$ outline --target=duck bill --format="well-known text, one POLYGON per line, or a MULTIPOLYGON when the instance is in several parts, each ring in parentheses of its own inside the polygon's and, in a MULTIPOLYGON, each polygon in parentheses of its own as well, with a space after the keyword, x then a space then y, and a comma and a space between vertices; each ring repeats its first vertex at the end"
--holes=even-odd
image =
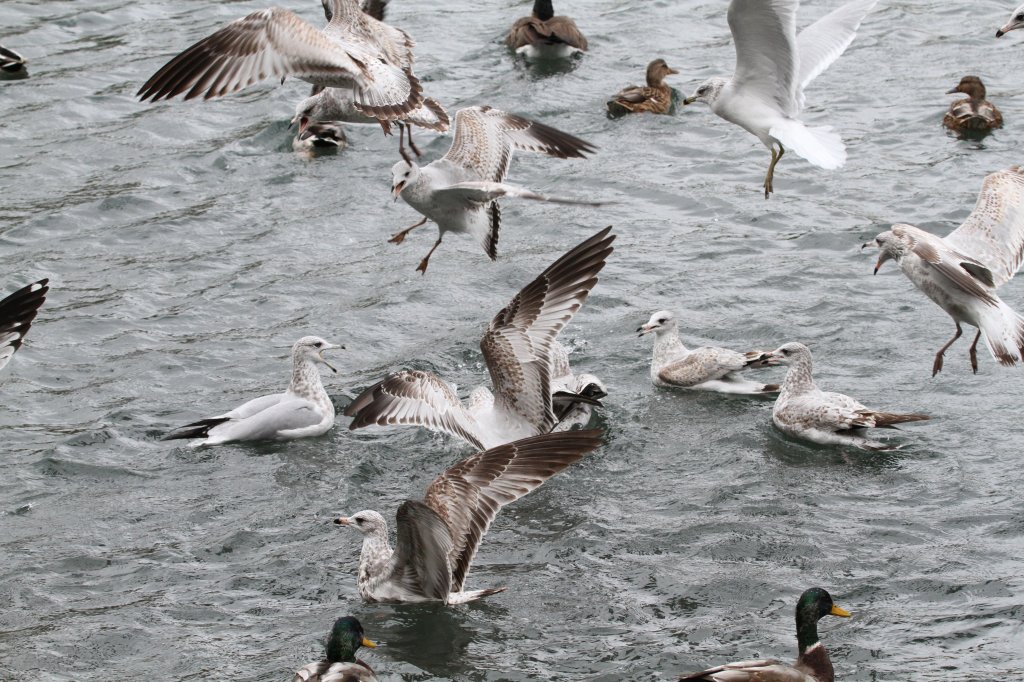
POLYGON ((667 74, 674 75, 678 75, 680 71, 670 68, 669 67, 666 71, 667 74))
POLYGON ((395 201, 397 201, 406 185, 406 181, 401 181, 395 185, 392 190, 392 194, 395 201))
POLYGON ((958 89, 954 87, 946 92, 945 94, 949 95, 953 94, 957 94, 959 91, 958 89))
POLYGON ((361 643, 362 647, 372 648, 376 648, 377 644, 367 638, 363 637, 361 643))
POLYGON ((851 616, 850 612, 842 608, 837 605, 833 604, 829 614, 840 617, 847 617, 847 618, 851 616))

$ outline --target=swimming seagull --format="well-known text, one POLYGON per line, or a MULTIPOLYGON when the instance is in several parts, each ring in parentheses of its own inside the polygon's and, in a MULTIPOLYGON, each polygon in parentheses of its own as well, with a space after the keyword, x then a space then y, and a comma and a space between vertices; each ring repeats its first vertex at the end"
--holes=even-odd
POLYGON ((48 289, 48 279, 45 278, 21 288, 0 301, 0 369, 4 368, 21 346, 26 335, 41 306, 45 302, 48 289))
POLYGON ((594 406, 602 406, 601 400, 608 395, 608 390, 603 381, 595 375, 587 373, 576 375, 571 368, 567 349, 557 339, 552 342, 550 358, 550 369, 552 392, 552 407, 557 423, 552 432, 559 432, 584 427, 589 424, 594 406))
POLYGON ((504 591, 505 587, 464 591, 465 580, 480 543, 501 508, 531 492, 546 481, 602 444, 601 430, 545 434, 502 445, 474 455, 456 464, 432 481, 422 501, 405 500, 396 513, 397 538, 395 548, 391 548, 387 523, 380 513, 367 509, 334 522, 354 528, 363 534, 357 585, 361 598, 368 602, 413 602, 440 601, 448 605, 464 603, 504 591))
POLYGON ((895 447, 863 437, 862 432, 868 428, 891 428, 900 423, 928 420, 928 415, 891 413, 872 410, 850 397, 839 393, 821 391, 814 382, 812 375, 812 357, 809 349, 801 343, 790 342, 769 354, 779 363, 790 366, 773 409, 772 417, 776 426, 786 434, 821 444, 850 445, 869 450, 891 450, 895 447))
POLYGON ((336 619, 326 643, 326 655, 324 660, 308 664, 296 672, 291 682, 376 682, 378 679, 369 665, 356 657, 356 651, 361 647, 376 648, 376 644, 365 637, 362 625, 356 618, 350 616, 336 619))
POLYGON ((714 113, 754 134, 770 150, 772 158, 764 182, 765 199, 773 192, 773 174, 776 165, 788 148, 814 165, 827 169, 837 169, 845 163, 846 151, 840 136, 827 127, 808 128, 798 118, 804 104, 804 89, 839 57, 852 42, 861 21, 878 0, 856 0, 840 7, 796 34, 796 13, 799 0, 732 0, 728 12, 728 20, 736 51, 736 67, 732 80, 717 77, 706 80, 684 104, 700 101, 708 104, 714 113))
POLYGON ((416 425, 448 433, 482 449, 530 436, 550 432, 558 423, 558 411, 567 411, 577 402, 601 405, 600 400, 571 392, 576 388, 552 380, 565 375, 564 365, 555 346, 557 336, 586 300, 612 250, 614 237, 609 226, 566 253, 523 289, 493 318, 480 343, 494 392, 480 386, 471 393, 467 404, 463 404, 450 386, 434 373, 405 369, 364 390, 343 412, 352 417, 351 430, 373 425, 416 425))
POLYGON ((491 260, 496 260, 500 225, 500 210, 496 200, 505 196, 558 203, 592 205, 601 204, 544 196, 527 189, 504 183, 514 150, 532 151, 558 158, 585 158, 585 154, 594 152, 595 148, 587 142, 539 122, 484 106, 475 106, 456 111, 453 143, 444 157, 421 168, 412 161, 400 161, 394 165, 392 193, 424 215, 424 219, 394 235, 389 241, 399 245, 410 231, 432 219, 438 225, 439 238, 416 270, 425 273, 430 257, 440 244, 446 232, 470 233, 477 239, 491 260))
POLYGON ((979 329, 969 351, 972 370, 978 371, 976 347, 982 335, 994 359, 1004 366, 1013 366, 1024 357, 1024 319, 999 298, 995 290, 1013 278, 1024 259, 1024 169, 1015 166, 986 176, 974 209, 961 226, 944 238, 907 224, 896 224, 861 247, 878 245, 881 251, 874 270, 876 274, 885 261, 894 259, 910 281, 952 317, 956 327, 955 335, 937 352, 933 365, 933 376, 942 369, 944 353, 962 334, 961 322, 979 329))
POLYGON ((283 79, 290 75, 320 86, 356 89, 355 106, 365 114, 383 121, 400 119, 418 107, 423 99, 420 83, 412 73, 413 41, 407 34, 365 14, 355 0, 325 0, 330 2, 331 19, 322 32, 288 10, 275 7, 258 11, 231 23, 193 45, 167 63, 148 80, 137 93, 140 98, 156 101, 184 94, 186 100, 202 95, 205 99, 226 95, 268 78, 283 79))
POLYGON ((655 386, 689 388, 731 394, 754 394, 777 393, 780 387, 776 384, 765 384, 745 379, 740 373, 746 370, 771 366, 775 364, 769 352, 755 351, 742 353, 720 347, 706 346, 690 350, 686 348, 679 337, 677 321, 673 313, 663 310, 652 314, 648 322, 637 329, 639 337, 654 332, 655 338, 650 374, 655 386))
POLYGON ((241 441, 286 440, 323 435, 332 427, 335 416, 334 405, 324 389, 316 364, 324 364, 333 372, 338 372, 323 356, 324 351, 345 348, 314 336, 305 336, 296 341, 292 348, 292 376, 287 390, 283 393, 268 395, 254 399, 226 413, 187 424, 164 436, 162 440, 197 439, 191 447, 241 441))
POLYGON ((1010 31, 1024 27, 1024 5, 1021 5, 1014 10, 1009 21, 1003 26, 997 30, 995 36, 998 38, 1010 31))
POLYGON ((555 15, 551 0, 534 0, 532 15, 517 19, 506 38, 506 43, 509 48, 529 59, 556 59, 568 57, 587 50, 588 43, 573 20, 569 16, 555 15))

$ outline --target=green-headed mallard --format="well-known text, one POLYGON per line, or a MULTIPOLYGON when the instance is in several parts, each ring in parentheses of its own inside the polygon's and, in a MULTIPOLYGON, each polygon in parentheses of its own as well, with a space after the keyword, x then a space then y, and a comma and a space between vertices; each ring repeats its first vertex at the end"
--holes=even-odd
POLYGON ((324 660, 308 664, 296 672, 291 682, 374 682, 378 679, 368 664, 356 658, 356 651, 361 647, 375 648, 376 644, 365 637, 361 623, 355 617, 343 617, 336 620, 326 643, 326 655, 324 660))
POLYGON ((668 75, 679 73, 668 66, 664 59, 658 58, 649 63, 646 73, 646 86, 631 86, 622 90, 607 102, 608 111, 614 115, 622 115, 629 113, 648 112, 667 115, 672 107, 672 89, 664 83, 664 78, 668 75))
POLYGON ((679 678, 682 681, 731 682, 834 682, 833 666, 824 647, 819 640, 817 629, 817 621, 827 615, 849 617, 850 613, 836 605, 827 591, 816 586, 807 590, 801 595, 796 607, 796 624, 799 654, 795 663, 791 665, 772 659, 743 661, 731 663, 679 678))
POLYGON ((986 89, 980 78, 976 76, 964 76, 956 87, 950 90, 945 94, 966 93, 969 98, 953 101, 943 119, 943 123, 948 129, 958 132, 985 132, 1002 127, 1002 116, 998 109, 990 102, 986 100, 986 89))
POLYGON ((515 22, 506 38, 506 43, 509 48, 529 59, 560 59, 587 50, 588 42, 570 17, 554 14, 551 0, 535 0, 531 16, 520 18, 515 22))

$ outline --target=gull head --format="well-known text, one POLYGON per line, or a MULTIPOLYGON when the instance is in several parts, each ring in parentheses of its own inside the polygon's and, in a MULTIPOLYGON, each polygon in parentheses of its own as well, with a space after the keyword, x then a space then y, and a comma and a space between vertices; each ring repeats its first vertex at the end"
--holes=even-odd
POLYGON ((652 332, 659 336, 672 330, 676 329, 677 325, 676 319, 672 313, 666 310, 662 310, 652 314, 648 322, 637 329, 638 335, 641 337, 652 332))
POLYGON ((418 177, 419 173, 419 167, 414 163, 410 163, 403 160, 396 163, 392 169, 393 180, 392 187, 392 192, 393 196, 396 201, 406 187, 414 183, 418 177))
POLYGON ((583 385, 577 392, 581 395, 594 401, 600 405, 600 400, 608 396, 607 386, 595 375, 587 374, 582 374, 577 377, 577 386, 583 385))
POLYGON ((365 535, 377 533, 381 533, 387 536, 387 524, 384 518, 380 513, 370 510, 363 510, 349 517, 339 517, 334 520, 334 524, 348 526, 357 530, 365 535))
POLYGON ((318 113, 319 108, 323 98, 318 94, 306 98, 298 103, 295 114, 291 121, 291 125, 298 125, 298 135, 302 135, 310 123, 320 120, 318 113))
POLYGON ((996 38, 1002 37, 1006 33, 1010 31, 1024 27, 1024 4, 1015 9, 1009 21, 996 32, 996 38))
POLYGON ((709 105, 713 105, 720 95, 727 82, 724 78, 715 77, 707 80, 700 84, 692 96, 684 99, 682 104, 687 105, 697 102, 703 102, 709 105))
POLYGON ((803 360, 810 362, 811 358, 811 353, 809 348, 804 344, 797 342, 790 342, 783 345, 768 355, 774 364, 790 365, 803 360))
POLYGON ((332 372, 337 373, 336 368, 331 365, 323 356, 324 351, 336 349, 344 349, 343 345, 332 344, 317 336, 305 336, 296 341, 292 348, 292 355, 294 360, 306 360, 316 363, 318 362, 328 367, 332 372))
POLYGON ((902 225, 894 225, 893 229, 880 233, 873 239, 863 244, 861 249, 876 245, 880 250, 879 256, 874 269, 876 275, 883 263, 889 260, 894 260, 898 263, 902 258, 913 246, 912 240, 900 229, 902 225))

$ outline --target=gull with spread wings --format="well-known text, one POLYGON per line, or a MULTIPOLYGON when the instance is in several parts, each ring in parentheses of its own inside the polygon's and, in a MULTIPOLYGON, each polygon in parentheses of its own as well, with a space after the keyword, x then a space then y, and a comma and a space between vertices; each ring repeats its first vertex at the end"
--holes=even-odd
POLYGON ((26 335, 41 306, 45 302, 48 289, 48 279, 42 279, 19 289, 0 301, 0 369, 4 368, 21 346, 26 335))
POLYGON ((464 603, 504 591, 504 587, 464 591, 466 577, 481 541, 502 507, 524 496, 602 444, 600 429, 546 434, 502 445, 474 455, 449 468, 430 484, 423 501, 405 500, 396 513, 397 538, 395 548, 390 546, 387 522, 380 513, 368 509, 334 521, 363 533, 357 587, 362 600, 370 602, 415 602, 440 601, 448 605, 464 603))
POLYGON ((787 148, 816 166, 827 169, 837 169, 846 162, 846 150, 840 136, 827 127, 809 128, 798 119, 804 104, 804 89, 839 57, 853 41, 861 21, 878 0, 855 0, 841 7, 796 34, 796 16, 799 0, 732 0, 728 10, 728 22, 733 38, 736 54, 735 72, 731 81, 717 76, 706 81, 683 103, 705 102, 715 114, 745 129, 754 135, 770 150, 772 158, 764 182, 765 199, 773 192, 773 175, 775 167, 787 148))
POLYGON ((268 78, 281 79, 292 76, 319 86, 356 89, 355 105, 362 113, 384 122, 402 118, 419 106, 423 99, 421 85, 412 72, 414 42, 406 33, 366 15, 356 0, 322 0, 331 18, 322 31, 288 10, 276 7, 258 11, 231 23, 180 53, 154 74, 139 90, 138 97, 155 101, 183 94, 186 100, 202 95, 204 99, 226 95, 268 78))
POLYGON ((409 232, 431 220, 438 224, 439 238, 416 270, 425 273, 431 255, 441 243, 446 232, 469 233, 475 237, 492 261, 496 259, 500 225, 500 210, 496 200, 505 196, 568 204, 601 205, 594 202, 584 202, 545 196, 527 189, 504 183, 514 150, 531 151, 558 158, 582 158, 596 149, 587 142, 539 122, 484 106, 475 106, 456 111, 452 146, 443 158, 422 167, 409 160, 400 161, 392 168, 393 182, 392 192, 396 200, 399 196, 424 216, 423 220, 396 234, 389 241, 400 244, 409 232))
POLYGON ((1024 169, 1015 166, 986 176, 974 209, 962 225, 944 238, 908 224, 896 224, 863 246, 879 246, 881 251, 874 270, 876 274, 885 261, 894 259, 908 279, 953 318, 956 328, 955 335, 937 352, 933 365, 933 376, 942 369, 944 353, 962 334, 961 322, 978 329, 969 351, 971 366, 975 373, 978 369, 976 347, 982 335, 994 359, 1004 366, 1013 366, 1024 357, 1024 318, 998 297, 996 289, 1011 280, 1024 260, 1024 169))
POLYGON ((570 396, 567 383, 559 380, 566 372, 556 337, 585 302, 613 248, 610 226, 566 253, 521 291, 492 320, 480 343, 494 391, 480 386, 472 392, 467 405, 462 403, 450 385, 431 372, 406 370, 396 373, 363 391, 345 410, 345 415, 353 417, 350 430, 373 425, 418 425, 459 437, 477 448, 488 448, 520 438, 549 432, 559 424, 559 415, 571 414, 573 403, 601 404, 588 387, 570 396))

